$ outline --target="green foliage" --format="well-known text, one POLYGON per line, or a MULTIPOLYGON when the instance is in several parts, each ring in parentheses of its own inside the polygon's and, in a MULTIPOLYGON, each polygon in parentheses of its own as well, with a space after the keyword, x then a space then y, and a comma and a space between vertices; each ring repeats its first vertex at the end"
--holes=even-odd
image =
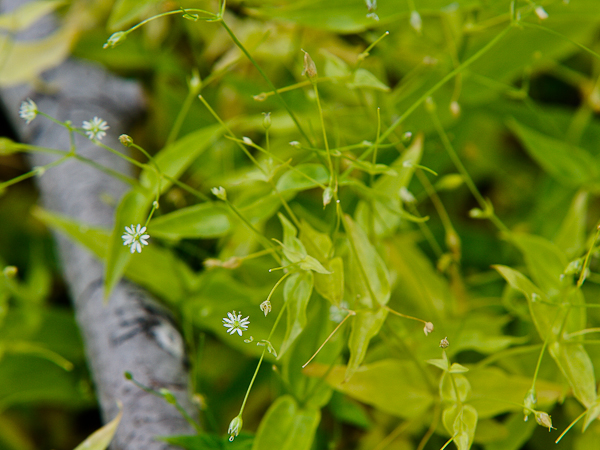
MULTIPOLYGON (((123 275, 152 291, 176 311, 190 347, 193 383, 201 400, 202 434, 162 438, 186 449, 252 448, 273 449, 345 448, 347 427, 354 427, 359 448, 397 446, 468 449, 475 443, 486 450, 540 448, 534 423, 568 432, 570 423, 582 419, 583 431, 570 430, 572 448, 583 448, 600 428, 596 373, 600 369, 597 334, 598 256, 597 207, 600 92, 597 86, 598 1, 560 2, 458 1, 347 1, 182 2, 181 9, 157 11, 158 2, 116 1, 107 19, 112 38, 98 30, 89 30, 74 49, 77 55, 99 60, 126 75, 143 75, 151 97, 149 119, 130 149, 141 152, 141 174, 118 205, 114 229, 101 231, 36 208, 35 217, 87 247, 106 263, 106 296, 123 275), (146 225, 151 244, 133 256, 121 237, 126 225, 146 225), (225 332, 222 320, 230 310, 251 318, 245 337, 225 332)), ((24 288, 10 291, 14 297, 34 295, 24 288)), ((55 363, 63 360, 46 352, 45 357, 55 363)), ((8 155, 15 146, 5 141, 8 155)))

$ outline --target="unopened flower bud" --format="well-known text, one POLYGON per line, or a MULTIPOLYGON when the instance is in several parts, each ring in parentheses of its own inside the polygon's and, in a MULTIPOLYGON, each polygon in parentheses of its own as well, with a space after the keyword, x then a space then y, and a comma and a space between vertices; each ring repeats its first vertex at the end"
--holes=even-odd
POLYGON ((241 258, 237 257, 234 256, 229 259, 221 264, 222 267, 226 269, 234 269, 238 268, 241 264, 242 261, 241 258))
POLYGON ((427 97, 427 98, 425 101, 425 109, 430 113, 432 113, 436 111, 436 106, 435 102, 432 97, 427 97))
POLYGON ((544 20, 548 18, 549 16, 548 14, 542 6, 537 6, 534 11, 540 20, 544 20))
POLYGON ((452 101, 450 104, 450 110, 452 114, 455 118, 459 117, 461 110, 460 104, 456 101, 452 101))
POLYGON ((327 187, 323 192, 323 206, 326 207, 331 201, 333 197, 333 190, 331 187, 327 187))
POLYGON ((123 31, 113 33, 108 40, 103 46, 104 49, 109 48, 113 48, 117 45, 119 44, 126 39, 127 33, 123 31))
POLYGON ((202 85, 202 83, 198 70, 194 68, 192 72, 192 76, 189 78, 188 82, 188 86, 190 90, 190 92, 194 95, 198 95, 201 89, 202 85))
POLYGON ((132 138, 128 135, 127 134, 123 134, 119 136, 119 140, 123 146, 124 145, 125 147, 129 147, 134 143, 132 138))
POLYGON ((449 346, 449 342, 446 336, 445 338, 441 340, 439 346, 440 348, 445 349, 449 346))
POLYGON ((429 322, 426 322, 423 330, 426 336, 434 330, 434 326, 433 323, 429 322))
POLYGON ((301 144, 297 141, 293 141, 289 142, 289 145, 293 146, 291 147, 299 148, 301 144))
POLYGON ((414 196, 405 186, 401 187, 399 191, 399 195, 402 201, 407 204, 413 204, 416 202, 416 198, 414 196))
POLYGON ((269 112, 265 113, 263 113, 264 116, 262 124, 265 130, 269 130, 271 126, 271 113, 269 112))
POLYGON ((552 426, 551 416, 545 412, 541 412, 535 411, 534 414, 535 414, 536 422, 540 425, 544 427, 548 427, 549 431, 551 431, 553 427, 552 426))
POLYGON ((16 266, 7 266, 3 269, 3 273, 6 278, 15 278, 18 272, 18 270, 16 266))
POLYGON ((242 139, 242 141, 247 145, 253 145, 253 142, 249 137, 245 136, 242 139))
POLYGON ((228 434, 230 435, 229 440, 231 443, 237 435, 238 437, 238 435, 241 430, 243 425, 243 421, 241 417, 241 415, 237 415, 231 422, 228 429, 228 434))
POLYGON ((224 188, 221 186, 217 187, 213 187, 210 192, 218 198, 224 201, 227 200, 227 196, 225 188, 224 188))
POLYGON ((413 10, 410 15, 410 24, 413 29, 419 34, 421 34, 422 30, 422 20, 420 14, 415 10, 413 10))
POLYGON ((309 79, 314 79, 317 75, 317 71, 316 66, 314 62, 307 51, 302 50, 304 53, 304 68, 302 74, 302 75, 306 75, 309 79))
POLYGON ((269 300, 266 300, 260 304, 260 308, 263 312, 265 316, 272 310, 272 306, 269 300))

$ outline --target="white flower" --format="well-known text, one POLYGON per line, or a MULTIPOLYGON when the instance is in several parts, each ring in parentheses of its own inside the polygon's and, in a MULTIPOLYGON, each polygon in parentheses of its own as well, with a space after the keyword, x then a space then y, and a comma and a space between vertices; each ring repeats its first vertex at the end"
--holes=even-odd
POLYGON ((106 135, 105 131, 109 129, 109 125, 105 121, 98 117, 94 117, 91 121, 84 121, 82 127, 85 132, 91 141, 92 140, 96 139, 100 140, 106 135))
POLYGON ((226 331, 230 334, 237 332, 242 337, 242 331, 247 330, 249 323, 248 316, 242 320, 242 314, 236 314, 236 310, 231 313, 227 312, 228 318, 223 318, 223 326, 229 329, 226 331))
POLYGON ((21 118, 23 118, 28 125, 32 120, 34 120, 37 115, 38 111, 36 103, 33 100, 29 99, 21 103, 19 114, 21 118))
POLYGON ((131 227, 125 227, 125 234, 121 235, 124 241, 123 245, 130 246, 131 253, 137 252, 141 254, 142 246, 148 245, 147 239, 150 237, 148 234, 144 234, 146 230, 146 226, 142 227, 139 223, 136 227, 132 223, 131 227))

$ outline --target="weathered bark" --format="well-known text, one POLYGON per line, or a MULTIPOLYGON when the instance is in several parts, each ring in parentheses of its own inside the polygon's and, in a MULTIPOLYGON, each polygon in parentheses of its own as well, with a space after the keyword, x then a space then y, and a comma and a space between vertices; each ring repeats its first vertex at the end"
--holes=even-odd
MULTIPOLYGON (((104 419, 109 420, 117 414, 117 399, 124 404, 124 415, 111 448, 115 450, 163 450, 171 447, 154 439, 155 435, 192 434, 193 429, 170 404, 137 388, 122 375, 129 370, 137 380, 154 388, 166 387, 175 394, 186 410, 191 411, 183 341, 164 309, 143 290, 126 281, 119 282, 106 305, 103 300, 103 266, 89 252, 63 236, 57 235, 56 240, 65 278, 69 286, 104 419)), ((109 123, 110 129, 103 142, 112 148, 123 149, 117 138, 143 109, 142 91, 136 83, 114 77, 98 66, 70 59, 43 75, 47 89, 46 93, 36 93, 27 85, 2 90, 1 97, 22 141, 46 147, 69 149, 68 132, 40 116, 27 126, 18 116, 19 104, 29 97, 37 103, 39 109, 62 121, 70 120, 77 126, 97 115, 109 123)), ((90 225, 112 227, 115 205, 127 188, 123 183, 81 162, 71 160, 51 169, 37 179, 44 207, 90 225), (106 203, 106 198, 115 199, 113 204, 106 203)), ((128 173, 131 169, 123 159, 111 154, 79 135, 76 140, 78 153, 122 173, 128 173)), ((53 21, 48 19, 27 32, 27 37, 39 37, 53 28, 53 21)), ((42 166, 57 158, 46 154, 32 154, 30 159, 33 166, 42 166)), ((3 0, 0 4, 4 11, 13 9, 25 1, 3 0)))

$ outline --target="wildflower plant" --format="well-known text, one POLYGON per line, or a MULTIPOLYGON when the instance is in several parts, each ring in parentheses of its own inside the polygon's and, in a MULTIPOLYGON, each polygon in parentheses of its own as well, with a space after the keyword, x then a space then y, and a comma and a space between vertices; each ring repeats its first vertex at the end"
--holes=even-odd
MULTIPOLYGON (((583 58, 592 67, 600 57, 591 48, 598 25, 590 18, 574 25, 568 17, 600 7, 594 2, 498 2, 473 10, 460 4, 419 13, 418 2, 363 2, 357 5, 306 6, 300 15, 293 1, 276 8, 257 5, 241 27, 221 0, 213 9, 182 8, 160 13, 106 38, 105 59, 115 46, 133 52, 146 41, 139 28, 168 16, 198 58, 198 68, 188 66, 178 89, 161 85, 157 109, 178 98, 179 109, 168 131, 153 123, 160 145, 150 151, 138 143, 145 139, 122 134, 121 143, 141 157, 142 163, 100 143, 110 129, 99 116, 77 128, 61 123, 69 132, 85 135, 105 151, 113 151, 139 167, 141 176, 120 204, 113 233, 106 233, 106 293, 125 274, 152 291, 179 312, 188 344, 207 346, 190 356, 195 386, 202 386, 213 410, 200 417, 217 417, 212 431, 197 423, 198 445, 206 439, 253 440, 252 449, 341 447, 345 439, 320 420, 324 407, 337 426, 356 427, 360 446, 382 448, 397 438, 416 448, 509 448, 515 439, 536 439, 535 424, 565 433, 582 421, 573 439, 584 444, 587 428, 598 427, 597 341, 588 337, 599 331, 596 309, 598 236, 596 200, 600 178, 594 96, 597 75, 568 58, 583 58), (533 87, 543 83, 532 75, 544 70, 583 96, 577 110, 544 108, 533 87), (252 374, 234 374, 225 403, 210 390, 203 366, 246 369, 240 358, 252 363, 252 374), (135 251, 137 268, 157 276, 140 279, 126 264, 135 251), (213 48, 207 45, 218 30, 226 38, 213 48), (354 33, 360 49, 339 36, 354 33), (253 314, 251 338, 241 340, 253 314), (319 38, 303 32, 306 27, 320 29, 319 38), (237 382, 247 377, 251 381, 241 389, 237 382), (248 411, 267 411, 261 418, 248 411), (273 35, 263 33, 273 23, 273 35)), ((62 228, 93 249, 97 235, 73 226, 62 228)), ((30 99, 22 104, 20 115, 28 123, 43 114, 30 99)), ((124 7, 113 12, 112 24, 140 15, 124 7)))

